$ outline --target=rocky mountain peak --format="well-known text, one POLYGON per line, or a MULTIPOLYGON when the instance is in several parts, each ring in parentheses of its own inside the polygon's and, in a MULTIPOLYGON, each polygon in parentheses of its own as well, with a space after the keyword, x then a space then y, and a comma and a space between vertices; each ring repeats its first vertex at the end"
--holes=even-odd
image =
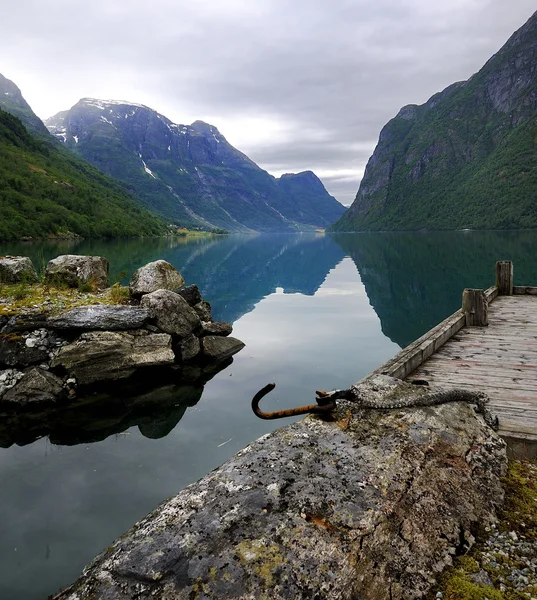
POLYGON ((492 229, 537 227, 537 206, 535 202, 537 147, 535 143, 535 125, 537 117, 537 11, 477 73, 466 81, 454 83, 432 97, 422 106, 409 105, 402 108, 397 115, 382 128, 377 146, 369 160, 354 203, 332 229, 340 231, 402 229, 436 229, 481 228, 492 229))

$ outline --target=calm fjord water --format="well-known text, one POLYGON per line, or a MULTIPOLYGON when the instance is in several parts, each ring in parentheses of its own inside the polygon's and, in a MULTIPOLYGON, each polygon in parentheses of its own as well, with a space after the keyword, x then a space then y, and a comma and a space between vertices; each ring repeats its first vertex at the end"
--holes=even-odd
POLYGON ((0 245, 0 254, 30 255, 38 267, 56 255, 68 253, 104 255, 111 261, 111 279, 161 257, 180 269, 188 283, 197 283, 204 297, 211 302, 215 319, 232 321, 235 335, 247 344, 230 365, 201 389, 166 388, 164 397, 175 408, 164 413, 144 414, 139 426, 117 428, 118 418, 112 413, 98 423, 92 419, 82 425, 84 443, 75 444, 67 421, 54 435, 25 445, 0 448, 0 598, 8 600, 42 600, 76 578, 85 564, 156 505, 213 469, 257 437, 289 421, 260 421, 250 412, 250 397, 268 382, 275 381, 278 387, 262 404, 275 410, 312 402, 315 389, 345 387, 359 379, 459 307, 463 287, 487 287, 494 282, 494 261, 509 259, 515 262, 515 284, 537 284, 537 232, 464 232, 409 234, 232 236, 208 239, 101 241, 0 245))

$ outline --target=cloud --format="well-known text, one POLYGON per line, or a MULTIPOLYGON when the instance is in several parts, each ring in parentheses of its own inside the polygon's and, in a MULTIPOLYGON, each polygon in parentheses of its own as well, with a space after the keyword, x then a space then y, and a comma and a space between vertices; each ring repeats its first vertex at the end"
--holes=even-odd
POLYGON ((65 0, 19 0, 3 13, 0 29, 4 50, 0 71, 18 84, 29 103, 42 118, 74 104, 81 97, 122 98, 149 105, 178 123, 187 123, 199 118, 216 125, 227 139, 263 167, 275 174, 309 169, 321 174, 330 192, 347 205, 354 198, 360 176, 377 140, 380 129, 405 104, 420 103, 452 82, 470 77, 534 11, 534 0, 506 4, 501 0, 454 0, 443 4, 422 0, 296 0, 195 0, 155 0, 151 3, 139 0, 94 0, 85 4, 65 0))

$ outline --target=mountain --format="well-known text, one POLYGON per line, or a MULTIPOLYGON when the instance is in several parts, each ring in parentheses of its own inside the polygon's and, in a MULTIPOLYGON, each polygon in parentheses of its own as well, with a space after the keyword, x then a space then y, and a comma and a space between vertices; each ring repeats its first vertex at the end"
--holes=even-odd
POLYGON ((443 229, 471 228, 476 229, 537 228, 537 13, 535 13, 479 71, 467 81, 455 83, 431 98, 422 106, 406 105, 381 131, 378 144, 369 161, 355 201, 348 210, 332 227, 332 231, 443 229))
POLYGON ((43 136, 47 138, 49 137, 48 131, 42 121, 37 117, 23 97, 19 88, 10 80, 0 74, 0 109, 1 109, 19 118, 25 126, 31 133, 43 136))
POLYGON ((329 195, 318 178, 311 172, 276 179, 258 166, 245 155, 230 145, 217 128, 201 121, 196 121, 190 125, 178 125, 146 106, 119 101, 84 98, 69 110, 57 114, 46 121, 49 130, 69 148, 126 186, 144 206, 181 225, 224 228, 233 231, 296 231, 328 226, 344 212, 345 208, 329 195))
POLYGON ((0 240, 13 240, 27 237, 36 238, 80 235, 86 237, 106 236, 110 237, 123 236, 155 235, 164 233, 164 224, 137 204, 120 185, 104 175, 91 165, 69 152, 53 140, 47 131, 42 132, 37 124, 32 125, 32 115, 20 101, 21 96, 12 93, 13 105, 21 110, 26 122, 30 123, 27 130, 20 119, 0 108, 0 228, 0 240), (37 131, 37 135, 32 135, 29 131, 37 131))

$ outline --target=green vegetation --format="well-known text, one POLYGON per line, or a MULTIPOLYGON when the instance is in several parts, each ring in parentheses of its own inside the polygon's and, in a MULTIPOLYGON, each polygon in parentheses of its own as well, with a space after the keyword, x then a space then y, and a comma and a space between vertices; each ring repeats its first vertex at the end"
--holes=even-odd
POLYGON ((116 284, 102 291, 93 292, 91 284, 82 285, 77 289, 41 283, 33 284, 19 283, 15 284, 0 284, 0 316, 7 316, 16 315, 28 308, 50 316, 56 315, 76 307, 98 304, 114 305, 130 303, 130 293, 129 288, 116 284))
POLYGON ((164 231, 164 223, 136 204, 122 188, 85 161, 73 155, 54 141, 33 137, 24 127, 19 119, 0 109, 0 215, 0 240, 55 237, 65 238, 88 237, 116 237, 161 235, 164 231))
MULTIPOLYGON (((510 600, 526 600, 537 595, 537 586, 530 583, 521 591, 516 589, 511 573, 526 567, 526 562, 520 553, 514 550, 510 552, 494 552, 494 564, 485 558, 489 552, 485 543, 491 532, 482 531, 479 535, 476 543, 468 555, 456 558, 453 566, 445 570, 440 579, 439 584, 427 597, 431 600, 436 597, 437 592, 441 592, 444 600, 510 600), (475 575, 484 571, 491 585, 481 582, 475 575)), ((499 535, 512 532, 527 543, 534 543, 537 538, 537 460, 510 460, 508 474, 504 479, 505 503, 497 529, 499 535)))
POLYGON ((537 84, 533 58, 537 20, 535 16, 468 82, 455 84, 433 97, 425 105, 404 107, 384 128, 353 205, 332 227, 331 231, 446 229, 480 229, 537 228, 537 104, 534 91, 537 84))

